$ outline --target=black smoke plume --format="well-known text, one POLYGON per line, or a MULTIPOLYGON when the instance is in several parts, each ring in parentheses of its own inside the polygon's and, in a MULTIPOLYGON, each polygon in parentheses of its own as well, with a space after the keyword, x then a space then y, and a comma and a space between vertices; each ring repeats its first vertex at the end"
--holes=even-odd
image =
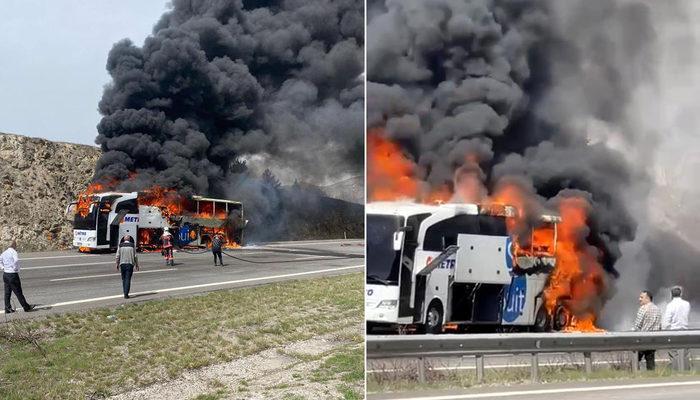
POLYGON ((239 160, 253 158, 293 171, 304 181, 318 183, 360 173, 363 167, 363 63, 364 39, 363 2, 352 0, 223 1, 207 0, 175 0, 140 48, 127 39, 115 44, 108 57, 107 69, 112 78, 99 104, 99 110, 103 117, 98 126, 97 142, 103 151, 93 179, 99 181, 117 181, 119 190, 136 190, 155 185, 213 196, 225 196, 240 179, 236 166, 239 160))

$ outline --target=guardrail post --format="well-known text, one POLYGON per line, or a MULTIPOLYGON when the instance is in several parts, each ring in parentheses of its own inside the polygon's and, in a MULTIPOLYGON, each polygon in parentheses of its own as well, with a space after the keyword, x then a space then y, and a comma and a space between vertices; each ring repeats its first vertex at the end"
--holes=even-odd
POLYGON ((532 353, 531 358, 531 379, 532 383, 538 383, 539 381, 538 360, 538 353, 532 353))
POLYGON ((637 351, 633 351, 632 354, 632 370, 635 374, 639 372, 639 364, 638 353, 637 351))
POLYGON ((481 384, 484 380, 484 362, 483 355, 476 355, 476 375, 477 383, 481 384))
POLYGON ((685 371, 686 367, 686 349, 679 349, 678 353, 679 355, 678 365, 679 371, 685 371))
POLYGON ((592 356, 590 352, 584 352, 585 369, 586 374, 590 375, 592 372, 592 356))
POLYGON ((419 357, 418 373, 419 381, 422 384, 426 382, 425 371, 426 367, 425 362, 425 358, 423 357, 419 357))

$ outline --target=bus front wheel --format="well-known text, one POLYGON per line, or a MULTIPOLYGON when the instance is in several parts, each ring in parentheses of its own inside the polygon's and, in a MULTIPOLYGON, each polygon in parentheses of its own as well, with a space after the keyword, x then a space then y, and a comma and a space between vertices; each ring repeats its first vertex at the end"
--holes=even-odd
POLYGON ((431 303, 428 310, 426 317, 426 321, 425 326, 426 333, 433 334, 437 334, 442 333, 442 325, 443 315, 442 309, 438 303, 431 303))

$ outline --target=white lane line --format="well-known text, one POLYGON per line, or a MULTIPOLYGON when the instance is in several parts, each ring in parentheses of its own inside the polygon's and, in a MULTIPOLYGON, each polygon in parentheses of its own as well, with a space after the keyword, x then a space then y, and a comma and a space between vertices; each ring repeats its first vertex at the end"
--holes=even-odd
MULTIPOLYGON (((115 260, 113 259, 109 261, 99 261, 88 263, 63 264, 55 265, 36 266, 26 267, 22 267, 21 271, 33 270, 48 269, 61 268, 81 266, 98 265, 105 264, 114 264, 115 260)), ((142 255, 138 255, 139 258, 144 261, 152 261, 161 259, 161 256, 155 257, 145 257, 142 255)), ((175 259, 190 259, 197 258, 199 255, 190 255, 192 256, 181 255, 175 259)), ((259 252, 257 253, 248 253, 244 255, 257 254, 270 254, 266 252, 259 252)), ((210 253, 201 253, 205 254, 212 255, 210 253)))
POLYGON ((700 380, 696 381, 666 382, 643 384, 616 385, 612 386, 603 386, 566 388, 531 390, 468 394, 458 395, 432 396, 404 398, 395 398, 392 400, 461 400, 468 399, 491 398, 514 397, 519 396, 552 394, 573 393, 635 389, 667 387, 683 386, 700 385, 700 380))
MULTIPOLYGON (((310 275, 328 272, 333 272, 354 269, 364 268, 364 264, 360 265, 331 268, 327 269, 268 276, 236 280, 203 284, 163 289, 133 293, 133 295, 155 294, 162 293, 179 291, 199 288, 212 287, 240 283, 256 282, 283 278, 287 278, 310 275)), ((112 299, 123 298, 123 294, 107 296, 79 300, 62 302, 46 305, 42 305, 42 307, 58 307, 62 306, 86 303, 95 302, 112 299)), ((4 314, 4 311, 0 311, 0 314, 4 314)))
MULTIPOLYGON (((54 282, 65 281, 85 279, 94 278, 104 277, 119 276, 122 274, 118 273, 113 273, 111 274, 92 275, 86 276, 82 276, 63 278, 51 279, 50 282, 54 282)), ((177 268, 167 268, 169 269, 154 270, 142 271, 138 271, 134 272, 134 275, 138 274, 153 273, 171 271, 177 270, 177 268)))
POLYGON ((93 254, 73 254, 73 255, 51 256, 42 257, 38 257, 20 258, 20 261, 33 260, 53 259, 60 258, 67 258, 88 257, 98 257, 101 255, 93 254))
POLYGON ((115 260, 99 262, 86 263, 70 264, 52 265, 42 266, 26 267, 22 267, 20 271, 22 271, 44 269, 63 268, 68 267, 83 266, 103 264, 115 264, 115 260))

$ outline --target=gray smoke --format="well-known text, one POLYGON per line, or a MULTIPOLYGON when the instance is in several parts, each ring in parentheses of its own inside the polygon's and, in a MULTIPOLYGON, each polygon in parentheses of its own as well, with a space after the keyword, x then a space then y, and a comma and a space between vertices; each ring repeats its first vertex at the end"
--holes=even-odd
POLYGON ((273 160, 275 166, 293 171, 302 181, 319 183, 360 172, 363 167, 363 81, 358 78, 363 71, 364 27, 362 2, 351 0, 298 0, 255 2, 251 1, 173 0, 170 11, 163 15, 141 48, 126 39, 114 44, 106 64, 113 81, 105 89, 98 109, 104 117, 99 124, 97 142, 104 150, 93 179, 101 181, 119 181, 119 189, 132 190, 156 185, 209 195, 225 195, 240 179, 231 167, 239 159, 273 160))
MULTIPOLYGON (((368 3, 368 127, 384 127, 384 134, 398 143, 419 166, 419 177, 434 187, 446 185, 455 191, 455 173, 476 158, 488 190, 492 191, 502 180, 517 180, 521 186, 533 190, 543 207, 563 191, 578 190, 591 200, 589 244, 601 251, 600 261, 612 277, 636 272, 619 268, 618 260, 640 256, 650 248, 645 242, 650 221, 647 201, 655 186, 653 167, 659 145, 666 138, 660 130, 668 127, 653 121, 654 101, 659 98, 661 61, 666 43, 658 31, 685 18, 685 2, 552 0, 501 1, 497 0, 387 0, 368 3)), ((675 268, 646 257, 648 268, 641 267, 644 278, 652 268, 675 268)), ((630 296, 626 285, 616 296, 630 296)), ((630 306, 625 306, 614 312, 628 312, 630 306)), ((628 300, 634 309, 636 296, 628 300)))

